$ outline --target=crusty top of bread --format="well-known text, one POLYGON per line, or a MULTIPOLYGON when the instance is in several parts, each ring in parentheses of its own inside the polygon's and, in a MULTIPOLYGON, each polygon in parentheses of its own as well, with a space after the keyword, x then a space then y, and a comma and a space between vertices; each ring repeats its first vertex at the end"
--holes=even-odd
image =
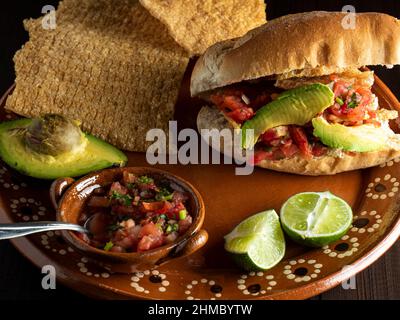
POLYGON ((399 20, 389 15, 380 13, 356 13, 355 29, 344 29, 342 22, 346 23, 346 13, 317 11, 284 16, 271 21, 249 32, 243 37, 218 43, 208 49, 198 60, 193 71, 191 83, 191 92, 193 96, 214 89, 242 81, 267 77, 283 79, 287 78, 325 75, 369 65, 382 65, 391 66, 400 63, 400 24, 399 20))

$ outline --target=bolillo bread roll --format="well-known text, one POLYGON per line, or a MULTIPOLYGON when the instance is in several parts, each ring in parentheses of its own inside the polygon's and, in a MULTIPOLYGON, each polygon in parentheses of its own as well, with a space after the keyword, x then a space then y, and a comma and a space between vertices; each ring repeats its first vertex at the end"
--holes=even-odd
MULTIPOLYGON (((318 78, 328 78, 332 74, 357 78, 365 76, 373 82, 373 75, 358 70, 366 65, 381 65, 389 67, 400 63, 400 23, 398 19, 382 13, 359 13, 355 15, 355 29, 347 29, 345 23, 349 17, 347 13, 318 11, 289 15, 271 21, 249 32, 245 36, 215 44, 200 57, 194 68, 191 81, 191 95, 208 99, 216 91, 228 86, 244 82, 253 83, 263 83, 263 80, 276 80, 275 86, 288 89, 306 83, 320 82, 318 78)), ((331 148, 324 156, 314 156, 309 159, 296 153, 292 156, 281 160, 263 160, 255 164, 260 167, 285 172, 306 175, 332 175, 337 173, 379 165, 400 156, 400 134, 388 137, 387 146, 379 151, 361 152, 347 152, 331 148)), ((214 107, 203 107, 198 116, 197 123, 199 129, 209 129, 240 128, 240 125, 214 107)))

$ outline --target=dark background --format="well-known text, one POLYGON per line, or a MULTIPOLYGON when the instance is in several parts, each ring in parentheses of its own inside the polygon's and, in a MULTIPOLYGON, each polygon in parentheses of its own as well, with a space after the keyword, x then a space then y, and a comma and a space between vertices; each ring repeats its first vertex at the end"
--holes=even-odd
MULTIPOLYGON (((8 241, 2 241, 0 245, 0 300, 7 299, 60 299, 64 298, 76 300, 87 299, 76 293, 58 284, 57 290, 44 291, 41 287, 41 276, 40 271, 29 263, 21 254, 16 251, 8 241)), ((14 82, 14 74, 12 58, 14 54, 28 38, 22 24, 23 19, 30 17, 37 17, 41 15, 41 8, 45 5, 57 5, 58 1, 50 0, 23 1, 19 0, 5 0, 0 7, 0 96, 14 82)), ((400 244, 398 243, 381 258, 381 259, 357 276, 357 290, 343 290, 340 286, 315 298, 323 300, 332 299, 400 299, 400 244)), ((267 16, 269 20, 276 17, 291 13, 317 10, 340 11, 344 5, 353 5, 358 12, 367 11, 373 11, 384 12, 400 18, 400 0, 360 1, 303 0, 268 0, 267 5, 267 16)), ((390 70, 379 68, 374 68, 377 73, 392 90, 396 96, 400 98, 400 66, 390 70)))

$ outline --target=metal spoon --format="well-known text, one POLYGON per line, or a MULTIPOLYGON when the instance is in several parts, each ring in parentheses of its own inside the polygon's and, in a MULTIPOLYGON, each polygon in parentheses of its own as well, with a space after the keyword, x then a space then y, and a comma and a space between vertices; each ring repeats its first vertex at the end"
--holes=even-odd
POLYGON ((83 233, 89 233, 87 227, 87 223, 90 219, 89 218, 83 227, 79 225, 62 222, 47 221, 33 222, 20 223, 8 224, 0 224, 0 240, 10 239, 24 236, 36 233, 58 230, 69 230, 78 232, 83 233))

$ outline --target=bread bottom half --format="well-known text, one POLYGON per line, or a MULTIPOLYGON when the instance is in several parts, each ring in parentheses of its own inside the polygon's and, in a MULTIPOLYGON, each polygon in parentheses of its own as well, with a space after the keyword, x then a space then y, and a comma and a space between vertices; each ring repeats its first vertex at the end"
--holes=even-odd
MULTIPOLYGON (((263 160, 256 166, 277 171, 303 175, 317 176, 320 175, 333 175, 342 172, 366 168, 376 166, 384 163, 400 156, 400 135, 392 140, 391 147, 387 149, 373 152, 355 153, 352 155, 344 153, 334 153, 318 157, 314 157, 309 160, 297 155, 291 158, 279 160, 263 160)), ((235 126, 217 109, 212 107, 206 106, 201 109, 198 115, 197 124, 199 130, 206 129, 215 129, 219 130, 226 129, 231 129, 233 134, 235 126)), ((219 151, 224 150, 222 143, 219 151)))

